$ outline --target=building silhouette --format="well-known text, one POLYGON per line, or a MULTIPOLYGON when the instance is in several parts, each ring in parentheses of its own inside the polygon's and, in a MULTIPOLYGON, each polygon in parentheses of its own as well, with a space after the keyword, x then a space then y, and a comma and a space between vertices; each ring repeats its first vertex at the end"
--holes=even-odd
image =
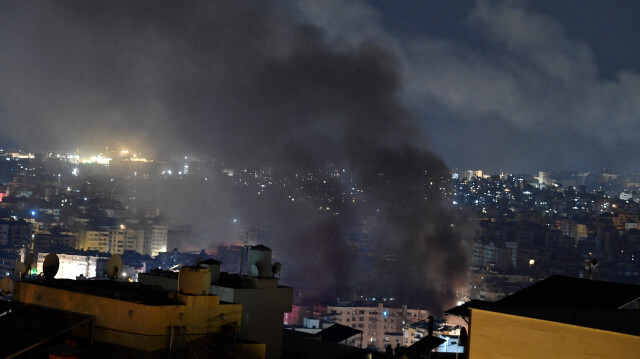
POLYGON ((469 359, 478 358, 565 358, 569 357, 608 358, 635 358, 640 352, 640 286, 555 275, 494 302, 474 300, 444 312, 448 314, 461 316, 469 321, 468 341, 466 351, 469 359))

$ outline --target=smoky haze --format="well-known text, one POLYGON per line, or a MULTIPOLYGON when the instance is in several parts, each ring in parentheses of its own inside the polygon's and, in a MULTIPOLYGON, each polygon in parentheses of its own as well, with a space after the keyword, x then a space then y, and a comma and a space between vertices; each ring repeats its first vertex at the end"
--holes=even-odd
MULTIPOLYGON (((0 115, 6 128, 1 139, 40 151, 125 145, 158 157, 187 153, 215 159, 235 168, 273 167, 284 177, 321 168, 342 169, 363 189, 362 200, 353 205, 337 203, 332 211, 319 211, 314 201, 288 201, 281 190, 258 196, 209 183, 176 186, 164 199, 166 214, 197 225, 193 241, 205 248, 229 238, 223 229, 230 218, 240 218, 269 232, 269 244, 284 263, 282 281, 323 297, 352 296, 354 287, 370 287, 408 302, 438 310, 451 302, 455 285, 465 279, 467 256, 460 241, 466 226, 460 217, 445 207, 438 188, 448 168, 425 148, 424 137, 398 97, 400 68, 393 55, 368 38, 354 45, 328 43, 321 28, 295 22, 284 8, 266 2, 68 1, 60 2, 1 2, 0 7, 0 42, 5 50, 0 55, 0 115), (361 243, 364 239, 374 251, 363 253, 361 243), (211 231, 203 235, 198 229, 211 231)), ((335 180, 336 188, 345 184, 335 180)))

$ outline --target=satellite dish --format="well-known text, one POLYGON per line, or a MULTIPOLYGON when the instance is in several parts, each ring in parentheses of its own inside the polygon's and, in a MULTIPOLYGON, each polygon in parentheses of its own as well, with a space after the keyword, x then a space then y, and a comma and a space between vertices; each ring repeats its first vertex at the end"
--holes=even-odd
POLYGON ((106 270, 107 277, 113 280, 117 280, 118 275, 122 272, 123 263, 122 258, 119 254, 113 254, 109 259, 107 263, 106 270))
POLYGON ((259 269, 257 265, 256 264, 252 264, 250 267, 250 275, 253 277, 258 277, 259 275, 259 269))
POLYGON ((59 268, 59 260, 58 256, 54 253, 50 253, 44 258, 43 269, 44 277, 47 279, 53 279, 57 273, 59 268))
POLYGON ((25 275, 27 271, 26 267, 24 263, 20 261, 17 261, 16 266, 16 272, 21 279, 24 275, 25 275))
POLYGON ((280 273, 281 269, 281 263, 279 262, 275 262, 272 266, 272 272, 274 276, 280 273))
POLYGON ((14 284, 12 280, 10 278, 6 277, 1 280, 0 281, 0 288, 3 294, 8 294, 12 293, 14 288, 14 284))
POLYGON ((33 264, 34 256, 33 252, 29 252, 26 256, 25 258, 25 262, 24 263, 26 267, 26 271, 27 273, 31 271, 30 270, 33 264))

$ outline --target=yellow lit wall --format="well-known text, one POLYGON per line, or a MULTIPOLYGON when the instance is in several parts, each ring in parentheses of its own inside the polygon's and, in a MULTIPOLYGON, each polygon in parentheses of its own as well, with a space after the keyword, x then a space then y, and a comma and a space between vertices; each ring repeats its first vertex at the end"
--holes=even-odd
POLYGON ((166 348, 171 327, 182 327, 187 340, 197 339, 211 333, 220 333, 222 325, 235 323, 239 326, 243 307, 239 304, 219 304, 219 296, 200 296, 178 295, 178 300, 184 304, 172 305, 148 305, 53 288, 26 282, 16 282, 13 296, 14 300, 29 304, 33 304, 95 316, 94 339, 98 341, 115 344, 146 351, 153 351, 166 348))
POLYGON ((109 233, 106 231, 85 231, 80 235, 80 239, 76 245, 76 249, 85 250, 96 250, 100 252, 109 252, 109 233))
POLYGON ((469 348, 469 359, 540 358, 550 359, 583 358, 588 359, 603 358, 637 358, 640 354, 640 337, 636 336, 583 327, 566 324, 476 309, 471 309, 471 322, 469 348))
POLYGON ((587 238, 588 234, 588 229, 586 225, 585 224, 577 223, 575 229, 575 237, 576 241, 581 238, 587 238))
POLYGON ((144 232, 143 230, 136 230, 121 228, 113 228, 109 230, 109 247, 108 251, 113 254, 122 254, 126 251, 133 251, 137 253, 143 254, 144 232))

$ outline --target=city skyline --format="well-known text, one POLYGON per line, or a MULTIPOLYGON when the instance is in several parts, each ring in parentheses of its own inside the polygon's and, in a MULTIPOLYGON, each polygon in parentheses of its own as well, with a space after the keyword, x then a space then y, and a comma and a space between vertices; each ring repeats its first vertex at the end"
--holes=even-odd
MULTIPOLYGON (((473 234, 475 224, 445 197, 443 183, 451 168, 534 173, 541 169, 637 171, 635 134, 639 77, 630 63, 612 61, 592 35, 581 38, 586 22, 568 22, 566 7, 522 2, 468 2, 446 7, 417 3, 353 2, 230 3, 199 1, 176 5, 172 1, 135 2, 72 1, 32 3, 0 2, 0 45, 7 50, 0 57, 0 117, 7 126, 0 138, 1 147, 26 146, 32 152, 116 149, 124 144, 148 158, 166 158, 178 153, 230 163, 239 168, 273 167, 281 172, 279 186, 270 186, 262 173, 239 173, 237 183, 228 183, 219 168, 204 164, 200 170, 204 177, 171 182, 158 178, 131 180, 131 172, 123 176, 135 199, 152 203, 174 222, 198 225, 193 243, 226 237, 225 231, 238 230, 233 218, 264 231, 284 255, 294 260, 293 282, 317 278, 318 292, 344 292, 350 280, 372 268, 381 271, 400 257, 410 270, 406 276, 385 278, 384 286, 409 298, 426 298, 435 309, 454 298, 457 284, 465 281, 468 249, 464 242, 473 234), (358 241, 368 241, 376 251, 358 251, 358 241), (380 247, 392 254, 387 258, 380 256, 380 247)), ((602 9, 593 1, 575 13, 587 19, 602 9)), ((634 24, 624 16, 610 34, 634 24)), ((623 16, 617 7, 610 16, 623 16)))
MULTIPOLYGON (((256 358, 295 357, 282 329, 283 313, 313 330, 335 323, 359 336, 348 341, 352 345, 401 354, 401 345, 426 344, 436 332, 468 350, 468 335, 474 334, 476 354, 482 349, 477 334, 500 313, 502 303, 540 305, 536 300, 522 301, 522 287, 593 283, 600 280, 635 284, 614 286, 638 292, 640 244, 640 146, 634 135, 640 130, 640 3, 629 0, 607 3, 595 0, 463 0, 458 2, 365 0, 219 1, 129 0, 0 1, 0 267, 3 272, 3 293, 23 303, 73 311, 74 321, 88 324, 90 350, 112 355, 92 343, 124 344, 147 353, 175 352, 194 335, 229 340, 205 344, 236 358, 238 338, 251 340, 256 358), (452 309, 474 319, 474 331, 434 320, 452 309), (64 269, 52 275, 51 264, 64 269), (147 296, 160 302, 136 301, 147 296)), ((522 348, 506 334, 518 319, 490 329, 497 339, 522 348)), ((561 303, 572 290, 563 288, 549 304, 566 304, 566 313, 575 316, 576 301, 561 303)), ((638 309, 637 295, 610 304, 611 313, 623 317, 620 304, 638 309)), ((531 334, 539 335, 538 317, 531 318, 531 334)), ((604 339, 618 346, 616 330, 604 339)), ((13 320, 36 323, 34 314, 13 320)), ((77 327, 65 329, 64 337, 76 335, 77 327)), ((563 335, 548 342, 564 344, 563 335)), ((592 288, 614 288, 603 282, 592 288)), ((545 325, 554 330, 566 322, 545 325)))
MULTIPOLYGON (((104 157, 93 163, 72 155, 37 155, 0 152, 0 201, 3 223, 17 228, 0 231, 0 244, 14 246, 29 243, 22 235, 32 233, 22 227, 34 225, 38 232, 33 245, 38 252, 58 242, 67 249, 122 253, 130 250, 142 255, 171 254, 173 248, 190 253, 228 253, 218 246, 241 246, 260 243, 278 248, 285 281, 319 298, 351 297, 357 292, 376 297, 392 296, 409 303, 428 303, 436 308, 453 299, 455 286, 467 265, 510 273, 516 270, 527 273, 535 258, 536 268, 574 275, 581 271, 582 257, 598 257, 601 268, 621 282, 627 279, 615 266, 634 264, 640 177, 605 173, 578 174, 541 172, 535 175, 489 175, 480 171, 456 171, 431 184, 423 173, 415 173, 414 179, 405 179, 386 169, 375 178, 355 178, 350 170, 322 166, 312 171, 294 173, 266 168, 245 170, 184 158, 179 161, 143 161, 135 154, 103 164, 104 157), (549 247, 565 251, 566 262, 555 263, 545 256, 549 247), (412 190, 399 191, 393 180, 399 180, 412 190), (475 251, 470 258, 470 242, 475 251)), ((223 261, 232 267, 237 255, 223 261)))

